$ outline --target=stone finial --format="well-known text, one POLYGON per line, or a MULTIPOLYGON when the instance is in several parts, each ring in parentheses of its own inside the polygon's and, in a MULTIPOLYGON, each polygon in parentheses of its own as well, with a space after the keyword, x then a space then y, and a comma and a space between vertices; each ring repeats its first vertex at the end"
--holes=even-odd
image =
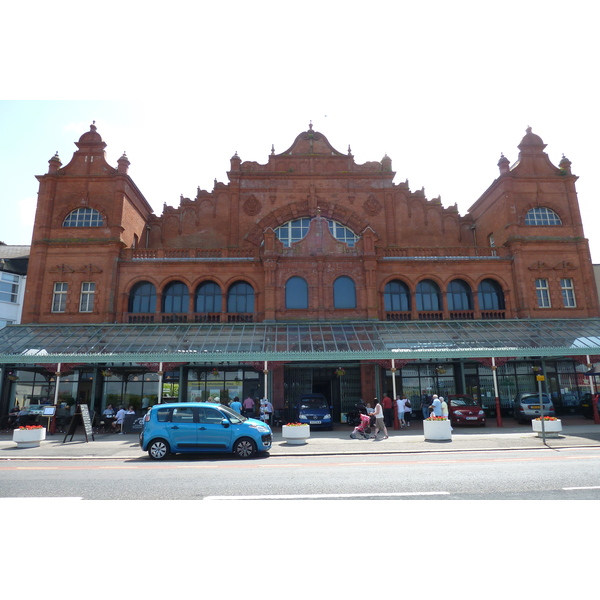
POLYGON ((510 168, 509 160, 501 153, 501 156, 499 160, 498 165, 500 172, 500 174, 504 174, 509 172, 510 168))
POLYGON ((559 164, 559 168, 566 174, 572 174, 571 169, 571 161, 563 154, 561 160, 559 164))
POLYGON ((49 174, 53 174, 57 172, 58 170, 62 165, 61 161, 59 157, 58 152, 56 152, 54 156, 48 161, 49 163, 49 174))
POLYGON ((118 159, 117 164, 118 162, 118 172, 121 173, 126 174, 128 170, 130 163, 126 155, 126 152, 124 151, 122 156, 118 159))

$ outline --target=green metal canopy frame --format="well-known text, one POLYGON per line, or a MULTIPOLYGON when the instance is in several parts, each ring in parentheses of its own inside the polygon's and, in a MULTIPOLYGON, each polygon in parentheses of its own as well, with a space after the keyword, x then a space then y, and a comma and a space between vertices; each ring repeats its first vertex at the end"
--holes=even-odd
POLYGON ((363 321, 341 322, 223 324, 130 324, 62 325, 10 325, 0 331, 0 364, 88 363, 147 362, 282 361, 362 360, 488 357, 545 357, 593 355, 600 353, 600 319, 456 321, 430 322, 385 322, 363 321))

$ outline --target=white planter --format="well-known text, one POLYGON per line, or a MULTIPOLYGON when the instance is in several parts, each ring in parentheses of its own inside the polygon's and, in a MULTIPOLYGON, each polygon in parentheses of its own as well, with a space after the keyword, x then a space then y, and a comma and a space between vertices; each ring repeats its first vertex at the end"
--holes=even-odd
MULTIPOLYGON (((559 434, 562 430, 562 423, 560 419, 554 421, 544 421, 545 437, 559 437, 559 434)), ((533 432, 537 433, 537 437, 542 437, 542 421, 534 419, 532 423, 533 432)))
POLYGON ((423 423, 425 440, 452 440, 452 432, 451 423, 449 420, 441 421, 432 421, 424 420, 423 423))
POLYGON ((307 443, 307 439, 310 437, 310 425, 291 426, 283 425, 282 430, 282 437, 286 440, 288 444, 294 444, 298 445, 307 443))
POLYGON ((13 441, 17 443, 17 448, 26 448, 39 447, 41 441, 45 440, 46 436, 46 428, 40 428, 38 429, 33 429, 27 430, 17 429, 13 430, 13 441))

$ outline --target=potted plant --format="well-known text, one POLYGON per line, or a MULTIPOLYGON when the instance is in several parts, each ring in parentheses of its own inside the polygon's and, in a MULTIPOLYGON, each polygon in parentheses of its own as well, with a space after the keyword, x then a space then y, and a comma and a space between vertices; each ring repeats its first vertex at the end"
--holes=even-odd
POLYGON ((441 417, 431 416, 423 421, 424 433, 425 440, 452 440, 452 429, 450 420, 445 417, 441 417))
POLYGON ((30 426, 22 426, 17 429, 13 430, 13 441, 17 444, 17 448, 24 448, 39 447, 41 441, 45 440, 46 436, 46 429, 39 425, 34 425, 30 426))
MULTIPOLYGON (((556 438, 562 430, 562 420, 555 418, 557 417, 543 416, 545 437, 556 438)), ((537 437, 543 437, 542 432, 542 422, 540 417, 532 420, 532 426, 533 432, 537 433, 537 437)))
POLYGON ((310 427, 308 424, 294 423, 288 423, 282 427, 282 438, 287 441, 288 444, 298 445, 305 444, 310 436, 310 427))

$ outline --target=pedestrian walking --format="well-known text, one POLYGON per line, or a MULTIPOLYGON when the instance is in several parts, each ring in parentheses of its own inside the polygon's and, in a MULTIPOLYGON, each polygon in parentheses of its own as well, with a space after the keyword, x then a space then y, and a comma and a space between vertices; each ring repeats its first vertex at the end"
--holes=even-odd
POLYGON ((379 431, 383 431, 384 435, 383 439, 388 439, 388 432, 385 424, 382 405, 381 405, 380 401, 376 399, 376 403, 375 408, 373 414, 375 418, 375 433, 373 439, 377 440, 377 438, 379 431))
POLYGON ((386 392, 382 399, 382 404, 384 416, 384 421, 387 427, 392 427, 394 419, 393 416, 393 405, 392 400, 386 392))
POLYGON ((405 408, 404 419, 406 423, 406 427, 410 427, 412 414, 412 408, 411 401, 404 396, 405 400, 405 408))
POLYGON ((398 395, 396 400, 398 419, 400 428, 405 428, 405 407, 406 399, 398 395))
POLYGON ((430 412, 429 408, 431 404, 431 400, 432 400, 424 389, 421 396, 421 407, 422 411, 423 419, 428 419, 430 412))
POLYGON ((244 400, 243 405, 243 415, 249 418, 253 417, 254 413, 254 401, 250 395, 244 400))
POLYGON ((236 396, 230 405, 230 408, 236 412, 241 415, 242 413, 242 404, 239 400, 239 397, 236 396))

